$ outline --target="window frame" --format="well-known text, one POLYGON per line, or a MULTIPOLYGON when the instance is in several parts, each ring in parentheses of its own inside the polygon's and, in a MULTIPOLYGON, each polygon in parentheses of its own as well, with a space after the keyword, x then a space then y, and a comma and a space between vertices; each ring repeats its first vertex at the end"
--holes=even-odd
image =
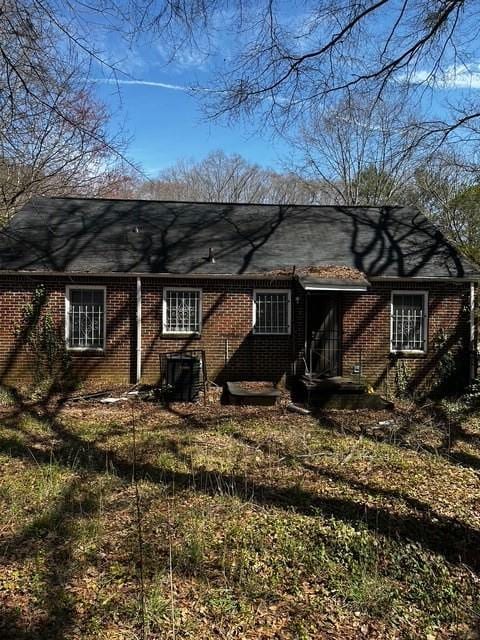
POLYGON ((201 287, 164 286, 162 294, 162 335, 184 336, 201 335, 203 324, 203 291, 201 287), (167 329, 167 291, 197 292, 199 293, 198 306, 198 318, 199 316, 198 330, 185 330, 187 331, 167 329))
POLYGON ((107 287, 103 285, 93 285, 74 284, 66 286, 65 295, 65 339, 67 351, 88 351, 103 352, 106 350, 107 332, 107 287), (85 347, 81 346, 70 346, 70 318, 71 296, 71 290, 77 290, 75 289, 92 290, 101 290, 103 293, 103 343, 101 347, 89 346, 85 347))
POLYGON ((291 289, 264 289, 256 288, 253 290, 252 307, 252 331, 253 335, 262 336, 289 336, 292 332, 292 302, 291 289), (285 332, 269 332, 256 330, 257 298, 258 294, 287 294, 287 316, 288 330, 285 332))
POLYGON ((390 307, 390 353, 395 354, 400 354, 425 355, 428 350, 428 336, 429 302, 427 290, 421 290, 412 289, 408 290, 391 290, 390 307), (394 337, 394 295, 415 295, 423 297, 423 349, 395 349, 393 345, 394 337))

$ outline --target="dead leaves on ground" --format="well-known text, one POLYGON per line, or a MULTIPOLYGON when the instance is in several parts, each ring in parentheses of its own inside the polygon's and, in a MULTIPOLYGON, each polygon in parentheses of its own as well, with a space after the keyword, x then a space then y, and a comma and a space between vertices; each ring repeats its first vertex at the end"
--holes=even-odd
POLYGON ((474 419, 444 448, 448 428, 426 412, 330 412, 316 418, 286 414, 281 408, 264 408, 176 405, 169 410, 134 401, 123 407, 81 403, 64 407, 49 421, 34 411, 13 416, 10 407, 3 408, 0 492, 5 505, 0 517, 0 538, 3 568, 0 578, 0 601, 4 606, 2 637, 47 637, 54 632, 68 638, 138 638, 140 626, 138 534, 132 473, 132 420, 136 423, 141 497, 148 638, 171 638, 174 623, 177 638, 346 638, 468 638, 474 623, 476 575, 462 566, 452 567, 420 544, 410 546, 402 539, 388 541, 381 532, 364 530, 361 521, 342 520, 342 504, 432 524, 449 519, 475 531, 480 528, 478 472, 463 462, 475 459, 478 424, 474 419), (396 601, 391 606, 396 622, 380 606, 381 589, 390 589, 396 601), (407 562, 411 580, 432 581, 430 604, 428 583, 412 587, 402 575, 401 564, 407 562), (339 505, 338 515, 328 515, 311 507, 314 502, 339 505), (456 599, 467 607, 450 619, 440 611, 453 609, 456 599), (169 555, 174 559, 171 591, 169 555), (470 454, 457 463, 454 453, 470 454), (431 563, 430 575, 421 571, 431 563), (378 597, 374 587, 378 575, 378 597))

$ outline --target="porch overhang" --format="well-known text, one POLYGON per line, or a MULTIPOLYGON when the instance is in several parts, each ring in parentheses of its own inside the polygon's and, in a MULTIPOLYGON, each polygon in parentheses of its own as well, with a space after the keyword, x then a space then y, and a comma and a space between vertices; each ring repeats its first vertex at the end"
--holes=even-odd
POLYGON ((370 288, 370 283, 364 278, 351 280, 328 278, 321 278, 309 276, 305 276, 298 279, 300 284, 305 291, 310 292, 332 291, 335 292, 365 292, 370 288))

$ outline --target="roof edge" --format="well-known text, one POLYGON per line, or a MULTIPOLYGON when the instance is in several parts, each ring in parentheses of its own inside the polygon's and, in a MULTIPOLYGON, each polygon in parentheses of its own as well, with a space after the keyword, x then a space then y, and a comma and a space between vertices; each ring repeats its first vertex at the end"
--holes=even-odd
POLYGON ((24 204, 26 206, 36 199, 47 200, 75 200, 115 202, 174 204, 188 204, 211 205, 232 206, 279 207, 298 207, 322 209, 340 208, 355 209, 379 210, 386 209, 407 209, 411 211, 418 209, 409 205, 365 205, 319 204, 285 203, 273 202, 269 203, 249 202, 208 201, 196 200, 149 199, 135 198, 109 198, 81 196, 42 196, 38 195, 33 197, 24 204))
MULTIPOLYGON (((79 277, 102 278, 133 278, 184 279, 193 280, 197 279, 216 280, 267 280, 290 281, 297 278, 294 272, 290 275, 273 275, 266 272, 246 273, 242 274, 222 273, 217 274, 209 273, 176 273, 126 272, 110 271, 100 272, 69 271, 35 270, 0 270, 0 275, 19 276, 79 277)), ((480 273, 476 275, 464 276, 427 276, 423 277, 393 276, 367 276, 369 282, 426 282, 430 281, 459 282, 475 282, 480 281, 480 273)))
POLYGON ((62 277, 119 278, 135 278, 140 277, 144 278, 185 279, 193 280, 197 279, 222 280, 270 280, 291 281, 294 275, 277 275, 273 276, 266 273, 229 274, 227 273, 216 274, 208 273, 186 273, 188 274, 174 273, 126 272, 117 272, 119 271, 105 272, 67 271, 37 270, 0 270, 0 276, 4 275, 17 276, 39 276, 62 277))
POLYGON ((405 282, 403 281, 410 282, 442 281, 451 282, 465 282, 480 281, 480 272, 474 274, 463 276, 390 276, 371 276, 367 279, 372 282, 380 281, 405 282))

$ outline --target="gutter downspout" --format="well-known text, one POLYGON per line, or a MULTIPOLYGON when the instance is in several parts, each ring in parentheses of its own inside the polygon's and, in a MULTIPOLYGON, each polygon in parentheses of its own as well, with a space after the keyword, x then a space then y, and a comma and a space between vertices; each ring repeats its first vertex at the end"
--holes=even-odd
POLYGON ((296 297, 297 297, 295 273, 296 271, 296 267, 294 264, 292 271, 291 294, 291 338, 292 360, 292 365, 290 369, 290 373, 295 377, 297 373, 297 356, 298 356, 296 348, 296 297))
POLYGON ((475 311, 475 282, 470 282, 470 315, 469 319, 470 323, 470 334, 469 339, 470 345, 470 362, 469 379, 470 383, 474 380, 477 374, 477 353, 476 334, 475 311))
POLYGON ((136 281, 136 375, 135 379, 136 383, 140 382, 142 370, 142 302, 141 297, 142 295, 141 278, 137 276, 136 281))
POLYGON ((304 353, 305 373, 307 374, 311 373, 310 370, 310 364, 307 360, 308 354, 308 317, 309 309, 310 293, 307 291, 305 291, 304 296, 304 353))

